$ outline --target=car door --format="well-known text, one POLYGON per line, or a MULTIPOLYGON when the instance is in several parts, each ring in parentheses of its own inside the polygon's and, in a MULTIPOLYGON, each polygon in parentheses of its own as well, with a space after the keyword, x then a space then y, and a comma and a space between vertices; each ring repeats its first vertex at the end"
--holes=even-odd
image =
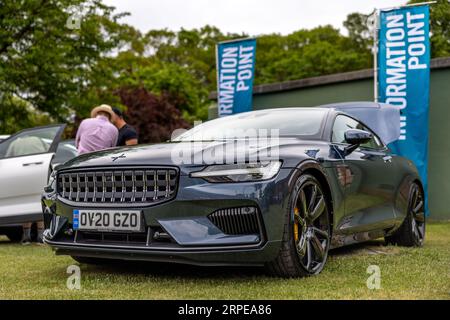
POLYGON ((352 233, 379 230, 390 227, 395 223, 394 205, 396 188, 396 168, 388 149, 381 141, 376 134, 363 124, 357 120, 344 114, 338 114, 335 119, 332 131, 332 142, 338 149, 343 151, 347 144, 344 137, 345 133, 348 129, 358 129, 367 131, 373 134, 372 140, 361 146, 351 153, 345 156, 344 161, 345 186, 344 197, 345 217, 337 227, 342 231, 347 231, 352 233))
POLYGON ((40 216, 41 210, 40 198, 48 179, 51 161, 65 126, 66 125, 52 125, 50 126, 40 127, 24 130, 12 136, 6 140, 0 143, 0 224, 10 224, 27 221, 33 221, 40 216))

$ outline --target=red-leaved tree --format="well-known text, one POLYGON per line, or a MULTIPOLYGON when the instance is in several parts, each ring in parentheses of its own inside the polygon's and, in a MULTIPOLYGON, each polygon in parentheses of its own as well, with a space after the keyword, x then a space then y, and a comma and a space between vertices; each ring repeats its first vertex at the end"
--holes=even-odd
POLYGON ((164 94, 160 97, 149 92, 144 88, 121 88, 115 93, 120 97, 121 103, 127 107, 127 109, 124 114, 125 120, 137 130, 139 135, 139 143, 161 142, 170 139, 171 135, 174 130, 182 128, 186 129, 190 127, 189 123, 183 119, 181 113, 174 105, 170 103, 168 98, 164 94))

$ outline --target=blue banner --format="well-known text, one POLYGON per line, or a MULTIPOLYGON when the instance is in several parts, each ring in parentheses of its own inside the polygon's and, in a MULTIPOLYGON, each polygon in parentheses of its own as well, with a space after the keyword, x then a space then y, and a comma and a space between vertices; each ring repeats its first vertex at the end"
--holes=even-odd
POLYGON ((245 39, 220 43, 217 45, 217 75, 218 111, 219 117, 252 110, 252 104, 253 86, 256 46, 256 39, 245 39))
MULTIPOLYGON (((400 136, 399 140, 389 145, 393 152, 412 160, 418 169, 427 194, 428 137, 430 58, 429 25, 429 7, 425 5, 395 9, 387 11, 381 11, 380 16, 379 46, 378 55, 379 70, 378 79, 379 101, 398 107, 401 111, 400 122, 400 136)), ((427 212, 427 200, 425 207, 427 212)))

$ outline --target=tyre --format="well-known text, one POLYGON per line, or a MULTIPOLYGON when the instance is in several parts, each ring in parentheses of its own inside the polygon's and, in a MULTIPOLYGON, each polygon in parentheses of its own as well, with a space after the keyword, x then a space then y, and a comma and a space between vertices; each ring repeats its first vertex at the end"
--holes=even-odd
POLYGON ((97 258, 89 257, 71 256, 74 260, 81 264, 98 265, 104 265, 111 264, 115 261, 110 259, 97 258))
POLYGON ((330 245, 331 235, 330 213, 329 202, 319 181, 312 175, 306 174, 299 177, 292 193, 290 197, 285 219, 284 231, 280 251, 276 259, 266 264, 268 271, 273 275, 283 277, 302 277, 317 274, 321 272, 326 262, 330 245))
POLYGON ((7 230, 6 232, 5 230, 5 235, 8 237, 11 242, 20 242, 22 239, 23 234, 23 230, 22 227, 18 227, 16 228, 7 230))
POLYGON ((425 234, 425 226, 424 195, 422 190, 418 184, 414 182, 411 184, 408 201, 408 207, 406 216, 400 228, 392 235, 386 237, 386 242, 392 244, 409 247, 419 247, 423 245, 425 234))

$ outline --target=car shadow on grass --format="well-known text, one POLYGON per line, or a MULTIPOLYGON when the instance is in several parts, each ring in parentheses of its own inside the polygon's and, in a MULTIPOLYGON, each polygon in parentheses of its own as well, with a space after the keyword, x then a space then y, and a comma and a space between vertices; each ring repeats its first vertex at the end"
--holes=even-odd
POLYGON ((263 267, 253 266, 231 266, 227 267, 219 266, 202 266, 174 263, 152 262, 130 261, 112 261, 102 265, 92 265, 80 264, 84 268, 84 272, 95 273, 104 273, 120 275, 138 275, 158 277, 167 277, 200 278, 236 278, 259 277, 268 275, 263 267))
MULTIPOLYGON (((219 266, 201 266, 176 263, 148 262, 136 261, 109 261, 104 264, 96 265, 81 264, 83 272, 95 274, 136 275, 159 277, 181 277, 189 279, 192 278, 198 279, 207 278, 243 278, 266 277, 270 276, 263 267, 253 266, 229 266, 225 267, 219 266)), ((385 245, 384 241, 379 240, 356 244, 330 250, 329 259, 332 260, 339 257, 364 254, 392 254, 395 247, 385 245)))
POLYGON ((357 255, 362 255, 366 254, 371 255, 390 255, 399 253, 399 248, 391 245, 387 245, 385 241, 380 239, 381 240, 371 240, 366 242, 358 243, 353 244, 337 248, 330 251, 330 257, 339 257, 357 255))

